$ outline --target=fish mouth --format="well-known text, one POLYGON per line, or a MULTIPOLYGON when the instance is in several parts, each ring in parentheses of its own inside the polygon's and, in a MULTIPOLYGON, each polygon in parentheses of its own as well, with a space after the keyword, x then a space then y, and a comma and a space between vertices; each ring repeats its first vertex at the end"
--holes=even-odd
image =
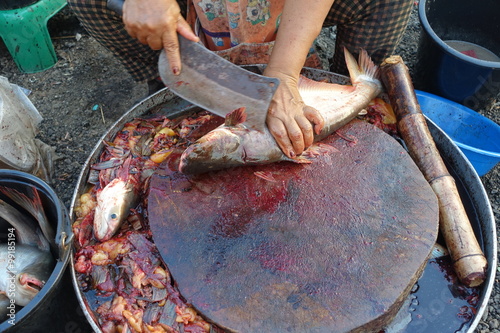
POLYGON ((26 274, 22 274, 19 279, 20 282, 22 286, 31 291, 35 293, 38 293, 43 287, 45 283, 42 281, 32 276, 30 276, 26 274))
POLYGON ((110 230, 112 231, 106 231, 105 233, 95 234, 95 236, 100 242, 104 242, 110 239, 114 234, 114 230, 110 230))
POLYGON ((94 235, 99 241, 103 242, 108 240, 115 234, 118 229, 121 223, 114 221, 117 223, 113 223, 112 224, 110 220, 107 224, 101 223, 95 223, 94 228, 94 235))

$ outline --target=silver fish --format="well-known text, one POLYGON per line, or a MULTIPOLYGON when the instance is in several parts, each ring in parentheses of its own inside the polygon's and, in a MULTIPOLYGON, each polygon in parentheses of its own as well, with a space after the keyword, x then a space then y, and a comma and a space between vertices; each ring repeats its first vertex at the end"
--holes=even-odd
MULTIPOLYGON (((208 133, 186 149, 180 159, 179 171, 188 174, 194 174, 236 166, 266 164, 285 160, 300 163, 310 163, 316 153, 321 151, 321 145, 313 145, 300 156, 293 159, 288 158, 281 150, 266 126, 262 131, 250 129, 244 126, 245 117, 244 110, 239 109, 227 115, 225 124, 208 133)), ((305 104, 317 109, 324 118, 325 124, 320 134, 314 137, 315 142, 319 141, 354 119, 368 104, 375 97, 381 93, 382 89, 381 83, 378 79, 378 68, 373 63, 365 51, 360 52, 359 64, 345 48, 345 56, 351 79, 352 85, 343 85, 314 81, 301 76, 299 83, 299 91, 305 104)))
POLYGON ((50 244, 43 234, 41 230, 36 223, 32 220, 31 216, 24 214, 6 202, 0 199, 0 217, 2 218, 15 228, 17 238, 20 244, 35 246, 44 251, 50 251, 50 244))
POLYGON ((45 238, 55 250, 56 249, 55 238, 55 232, 47 218, 43 204, 40 196, 38 190, 34 187, 30 189, 31 193, 31 198, 24 194, 12 188, 0 187, 0 192, 20 206, 27 211, 37 220, 39 228, 40 228, 45 238))
POLYGON ((139 197, 136 189, 132 182, 128 180, 127 181, 120 178, 115 178, 100 191, 96 194, 97 204, 95 212, 93 227, 95 238, 101 241, 109 240, 118 230, 125 219, 128 215, 130 209, 136 205, 139 197))
POLYGON ((18 244, 5 243, 0 245, 0 293, 4 294, 10 299, 14 301, 16 305, 25 306, 32 300, 43 287, 53 271, 54 264, 54 260, 50 252, 41 251, 36 247, 18 244))

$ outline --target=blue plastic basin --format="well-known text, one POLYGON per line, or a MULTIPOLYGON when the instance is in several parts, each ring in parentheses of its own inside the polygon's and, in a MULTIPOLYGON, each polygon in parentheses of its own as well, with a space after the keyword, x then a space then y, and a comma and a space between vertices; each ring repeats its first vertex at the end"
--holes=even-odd
POLYGON ((475 111, 457 103, 435 95, 417 90, 416 95, 422 111, 425 115, 446 133, 462 151, 474 167, 479 176, 483 176, 497 164, 500 162, 500 125, 485 117, 475 111))

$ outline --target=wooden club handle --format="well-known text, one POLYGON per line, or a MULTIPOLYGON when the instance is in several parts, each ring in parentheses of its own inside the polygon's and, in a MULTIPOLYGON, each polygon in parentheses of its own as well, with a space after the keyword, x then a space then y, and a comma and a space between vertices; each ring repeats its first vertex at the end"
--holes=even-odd
POLYGON ((449 173, 430 133, 425 119, 418 103, 408 69, 400 56, 393 56, 386 59, 381 66, 381 77, 396 115, 400 134, 407 145, 409 153, 436 194, 439 203, 440 229, 451 256, 456 274, 462 283, 470 287, 479 286, 485 279, 485 273, 487 265, 487 261, 477 241, 457 189, 454 179, 449 173))

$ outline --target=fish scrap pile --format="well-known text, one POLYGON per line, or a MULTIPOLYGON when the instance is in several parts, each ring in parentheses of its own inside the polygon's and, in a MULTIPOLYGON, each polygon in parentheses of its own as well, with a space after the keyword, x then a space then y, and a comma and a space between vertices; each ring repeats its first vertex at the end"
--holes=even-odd
POLYGON ((202 112, 194 118, 190 117, 172 120, 162 117, 147 119, 135 119, 125 125, 112 142, 107 142, 99 162, 95 164, 89 182, 93 183, 90 189, 80 197, 74 210, 76 217, 73 227, 76 243, 75 268, 81 289, 89 299, 96 300, 89 303, 103 332, 187 332, 198 333, 219 331, 198 315, 194 309, 184 302, 173 285, 168 270, 162 261, 156 247, 152 241, 147 219, 145 198, 151 173, 162 163, 174 163, 185 147, 205 133, 221 124, 224 119, 202 112))
POLYGON ((55 263, 51 250, 56 251, 55 234, 46 216, 39 192, 35 187, 26 187, 26 195, 13 188, 0 186, 0 223, 3 219, 8 225, 5 239, 0 239, 0 322, 9 318, 14 318, 19 306, 26 306, 42 289, 52 273, 55 263))

